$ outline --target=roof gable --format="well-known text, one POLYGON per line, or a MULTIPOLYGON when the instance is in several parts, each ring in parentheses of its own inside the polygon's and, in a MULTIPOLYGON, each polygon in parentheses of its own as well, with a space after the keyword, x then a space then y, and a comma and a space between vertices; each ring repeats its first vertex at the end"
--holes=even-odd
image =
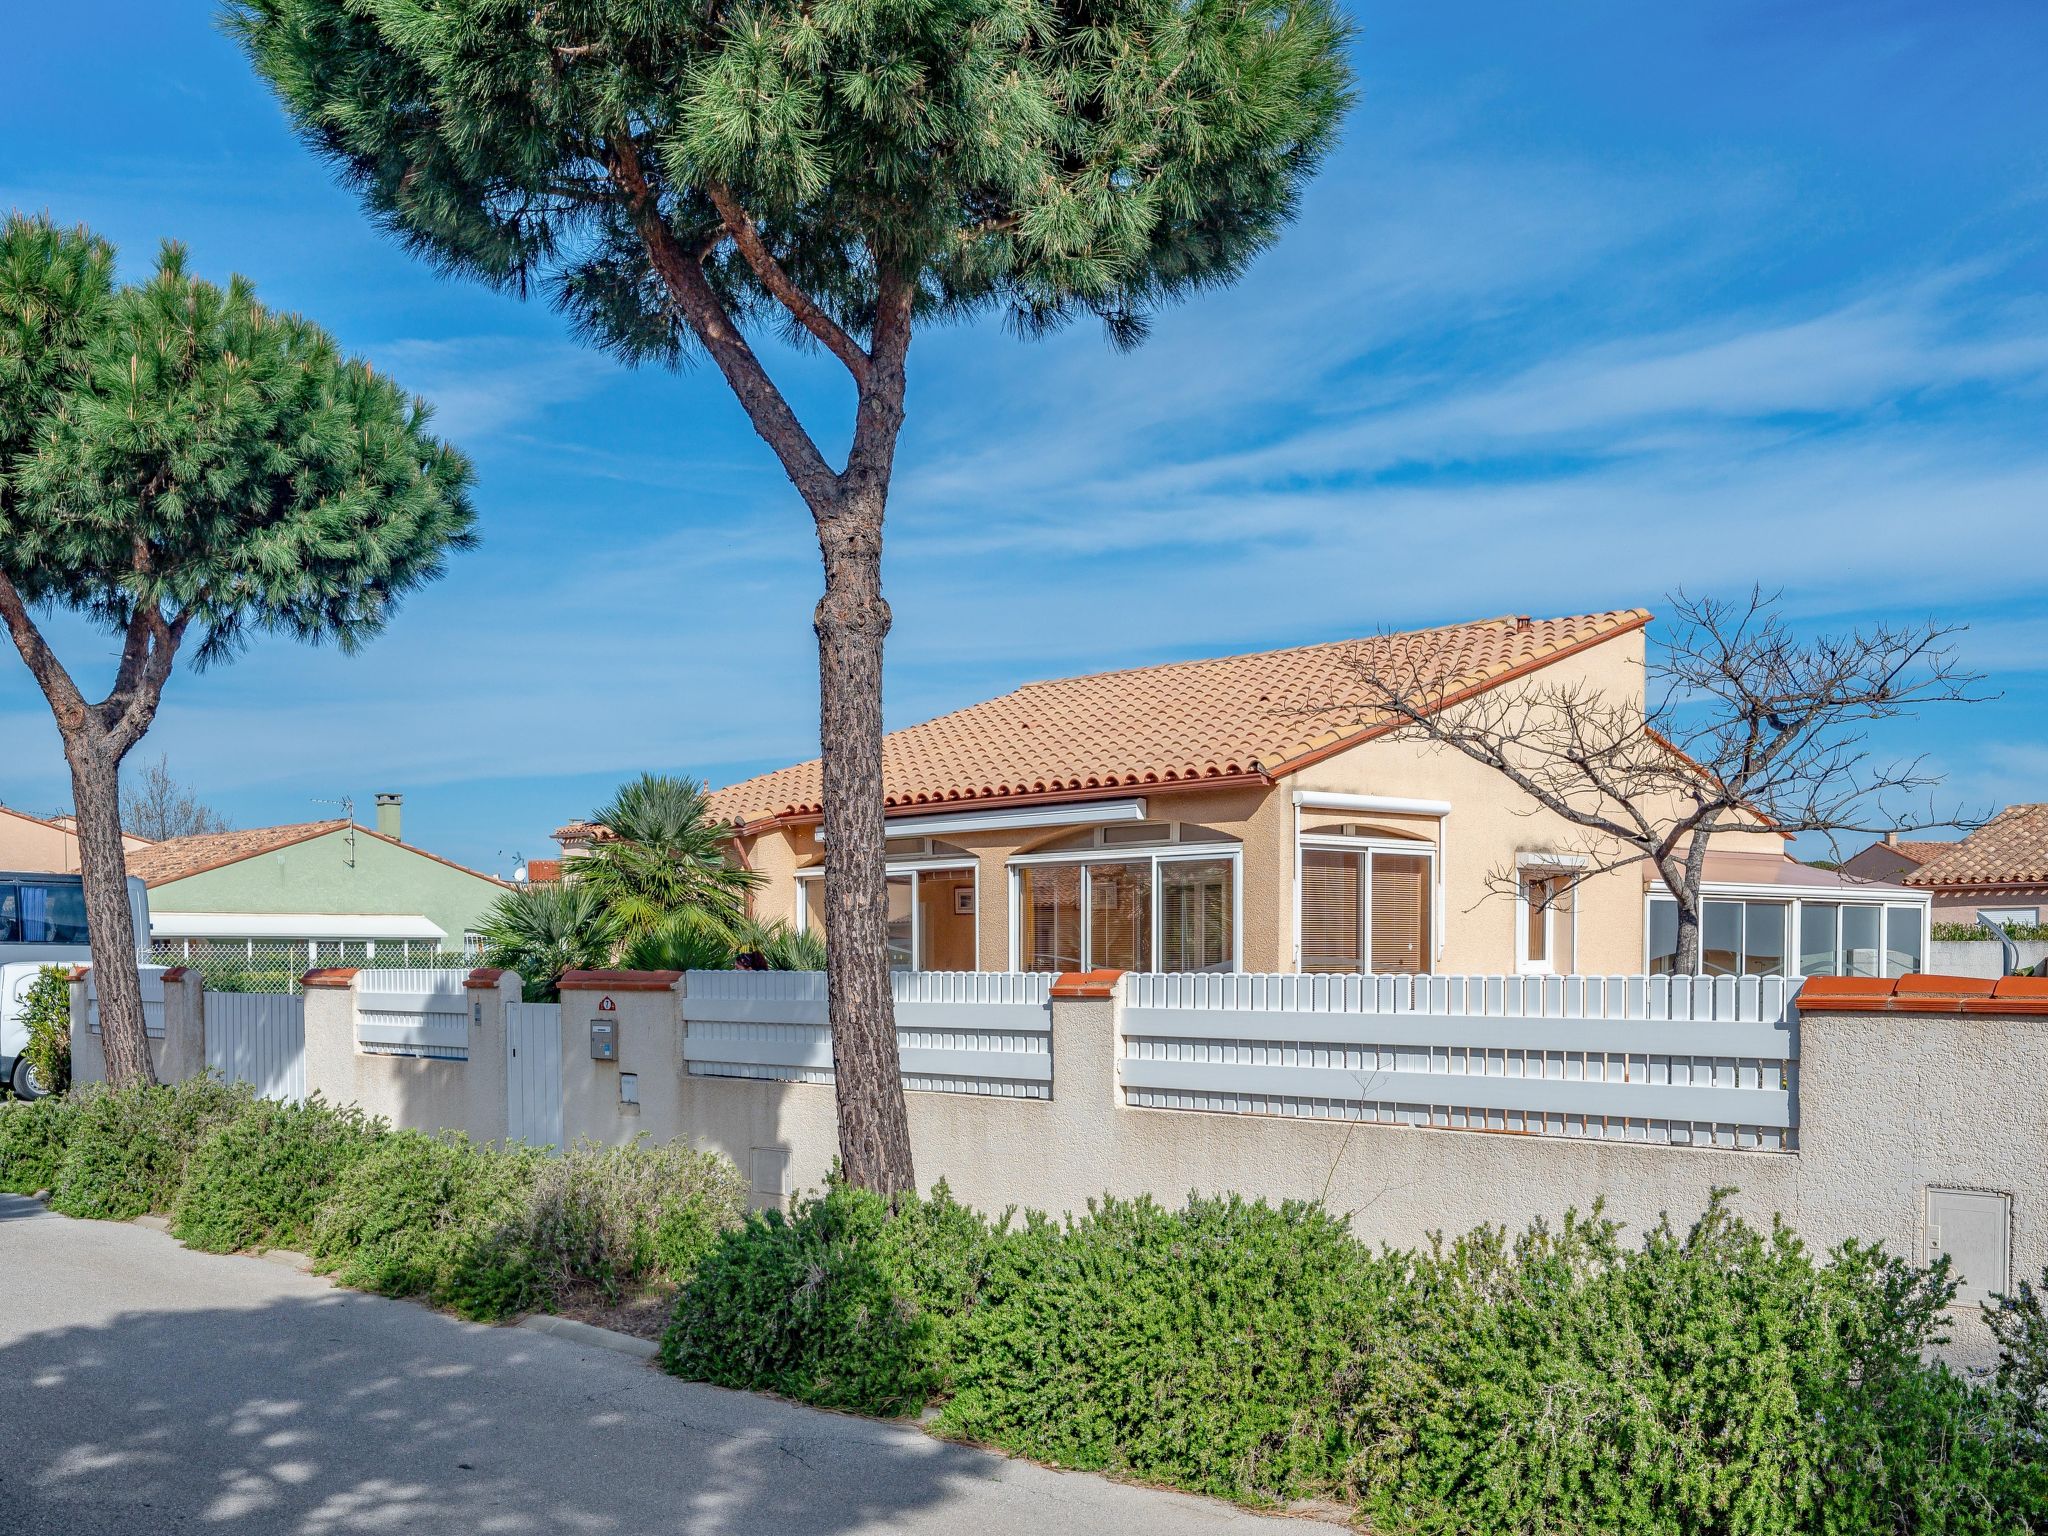
MULTIPOLYGON (((970 803, 1061 798, 1081 793, 1247 781, 1265 782, 1391 728, 1381 715, 1339 702, 1358 689, 1352 660, 1362 647, 1382 651, 1389 662, 1410 654, 1443 665, 1447 692, 1476 692, 1648 623, 1649 613, 1636 609, 1544 620, 1508 616, 1439 628, 1040 682, 886 736, 883 751, 885 805, 892 810, 970 803)), ((747 824, 815 817, 822 793, 821 764, 815 759, 713 792, 711 805, 719 815, 747 824)))
MULTIPOLYGON (((349 829, 351 823, 344 818, 321 821, 171 838, 127 855, 128 873, 142 879, 152 889, 349 829)), ((359 824, 353 828, 359 837, 374 839, 402 851, 499 886, 504 882, 359 824)))
POLYGON ((2048 884, 2048 802, 2012 805, 1959 842, 1940 846, 1943 850, 1903 877, 1906 884, 1917 886, 2048 884))

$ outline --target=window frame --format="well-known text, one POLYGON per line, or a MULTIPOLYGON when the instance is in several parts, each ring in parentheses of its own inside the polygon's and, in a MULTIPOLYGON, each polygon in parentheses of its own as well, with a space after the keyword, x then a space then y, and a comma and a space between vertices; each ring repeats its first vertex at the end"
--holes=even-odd
MULTIPOLYGON (((1788 969, 1780 973, 1787 980, 1803 979, 1809 974, 1844 975, 1846 925, 1841 914, 1851 907, 1874 909, 1878 915, 1879 977, 1890 977, 1890 919, 1894 910, 1916 913, 1918 924, 1918 953, 1922 966, 1927 962, 1931 916, 1931 898, 1918 901, 1891 896, 1858 898, 1815 893, 1803 895, 1787 887, 1709 884, 1702 885, 1701 900, 1781 905, 1787 908, 1784 956, 1788 969), (1803 919, 1806 908, 1835 908, 1833 973, 1807 973, 1801 969, 1803 946, 1803 919)), ((1653 903, 1675 903, 1675 898, 1659 884, 1645 890, 1643 909, 1643 974, 1652 975, 1653 957, 1650 952, 1653 903)), ((1747 916, 1745 912, 1745 958, 1747 951, 1747 916)))
POLYGON ((1583 860, 1573 861, 1561 856, 1518 856, 1516 874, 1514 944, 1517 975, 1573 975, 1578 957, 1578 925, 1581 888, 1585 882, 1586 867, 1583 860), (1569 879, 1571 897, 1566 917, 1572 965, 1561 971, 1555 966, 1559 942, 1555 897, 1544 908, 1545 957, 1539 962, 1528 953, 1530 908, 1529 887, 1533 881, 1569 879))
MULTIPOLYGON (((1231 881, 1231 952, 1227 972, 1238 973, 1243 971, 1243 847, 1242 843, 1164 841, 1146 845, 1099 845, 1042 853, 1012 855, 1006 862, 1009 908, 1009 971, 1022 971, 1023 948, 1020 870, 1058 864, 1150 864, 1150 958, 1156 967, 1163 956, 1163 908, 1159 869, 1160 863, 1228 861, 1231 881)), ((1084 866, 1078 896, 1081 923, 1080 952, 1083 969, 1093 968, 1093 923, 1088 874, 1084 866)))
MULTIPOLYGON (((917 963, 922 953, 923 927, 921 904, 918 898, 918 877, 925 873, 972 873, 975 894, 976 962, 980 959, 981 868, 979 860, 963 859, 957 855, 934 855, 885 861, 885 878, 909 876, 911 881, 911 924, 909 973, 918 973, 926 969, 917 963)), ((822 882, 825 873, 821 865, 795 871, 792 929, 801 934, 810 928, 806 889, 809 882, 822 882)))
POLYGON ((1373 914, 1374 859, 1381 854, 1427 860, 1430 931, 1423 970, 1411 974, 1434 975, 1441 942, 1441 868, 1435 841, 1323 831, 1303 831, 1296 836, 1294 910, 1295 927, 1294 946, 1296 974, 1371 974, 1373 914), (1356 972, 1309 973, 1305 971, 1305 891, 1303 854, 1311 850, 1362 855, 1360 959, 1363 968, 1356 972))

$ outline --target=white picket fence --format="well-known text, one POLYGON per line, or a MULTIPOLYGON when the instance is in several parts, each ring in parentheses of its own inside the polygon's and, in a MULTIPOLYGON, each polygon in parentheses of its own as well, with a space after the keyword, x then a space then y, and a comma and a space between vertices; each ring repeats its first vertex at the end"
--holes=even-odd
POLYGON ((360 971, 356 978, 356 1041, 364 1053, 468 1060, 471 1007, 465 987, 468 972, 426 968, 397 968, 388 970, 360 971))
POLYGON ((1141 1108, 1343 1119, 1419 1126, 1745 1149, 1788 1150, 1796 1143, 1796 979, 1629 977, 1404 977, 1209 974, 1131 975, 1122 982, 1120 1077, 1126 1103, 1141 1108))
POLYGON ((249 1082, 259 1096, 298 1104, 306 1097, 303 995, 209 992, 204 995, 206 1065, 209 1073, 229 1082, 249 1082))
MULTIPOLYGON (((1050 975, 1020 973, 920 972, 894 974, 892 981, 903 1086, 911 1090, 1025 1098, 1048 1098, 1052 1083, 1050 975)), ((829 1084, 833 1078, 825 976, 817 972, 691 971, 685 979, 683 1005, 687 1070, 693 1075, 829 1084)))

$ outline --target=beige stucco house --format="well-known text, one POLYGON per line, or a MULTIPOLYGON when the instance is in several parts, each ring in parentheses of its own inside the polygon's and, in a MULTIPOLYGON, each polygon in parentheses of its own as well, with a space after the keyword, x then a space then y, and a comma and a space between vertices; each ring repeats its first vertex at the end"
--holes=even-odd
MULTIPOLYGON (((893 963, 911 969, 1460 973, 1631 973, 1670 968, 1676 908, 1649 890, 1645 865, 1590 875, 1570 829, 1493 771, 1460 755, 1399 737, 1388 723, 1336 702, 1357 695, 1357 647, 1426 647, 1451 668, 1450 697, 1571 677, 1613 698, 1642 697, 1646 611, 1629 610, 1550 619, 1508 616, 1425 631, 1042 682, 889 735, 884 750, 893 963)), ((1718 839, 1709 857, 1706 968, 1741 973, 1903 973, 1924 953, 1926 899, 1900 887, 1844 879, 1788 859, 1781 836, 1762 825, 1718 839)), ((815 759, 715 791, 714 808, 737 825, 736 853, 762 876, 755 915, 810 926, 822 922, 821 772, 815 759)), ((593 829, 564 828, 570 855, 593 829)))
MULTIPOLYGON (((80 870, 77 831, 68 817, 51 819, 40 818, 0 805, 0 871, 77 874, 80 870)), ((152 846, 148 839, 124 832, 123 843, 125 852, 134 853, 152 846)))

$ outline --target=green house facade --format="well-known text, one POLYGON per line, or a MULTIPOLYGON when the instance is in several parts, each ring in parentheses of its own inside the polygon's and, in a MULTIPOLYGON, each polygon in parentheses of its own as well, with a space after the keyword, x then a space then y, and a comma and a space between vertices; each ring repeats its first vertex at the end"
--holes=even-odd
POLYGON ((342 819, 171 839, 129 854, 129 869, 147 884, 153 943, 160 954, 196 954, 244 945, 253 953, 287 944, 311 964, 344 964, 373 958, 385 964, 470 950, 484 915, 506 888, 501 882, 403 842, 397 834, 396 797, 380 797, 381 831, 342 819))

